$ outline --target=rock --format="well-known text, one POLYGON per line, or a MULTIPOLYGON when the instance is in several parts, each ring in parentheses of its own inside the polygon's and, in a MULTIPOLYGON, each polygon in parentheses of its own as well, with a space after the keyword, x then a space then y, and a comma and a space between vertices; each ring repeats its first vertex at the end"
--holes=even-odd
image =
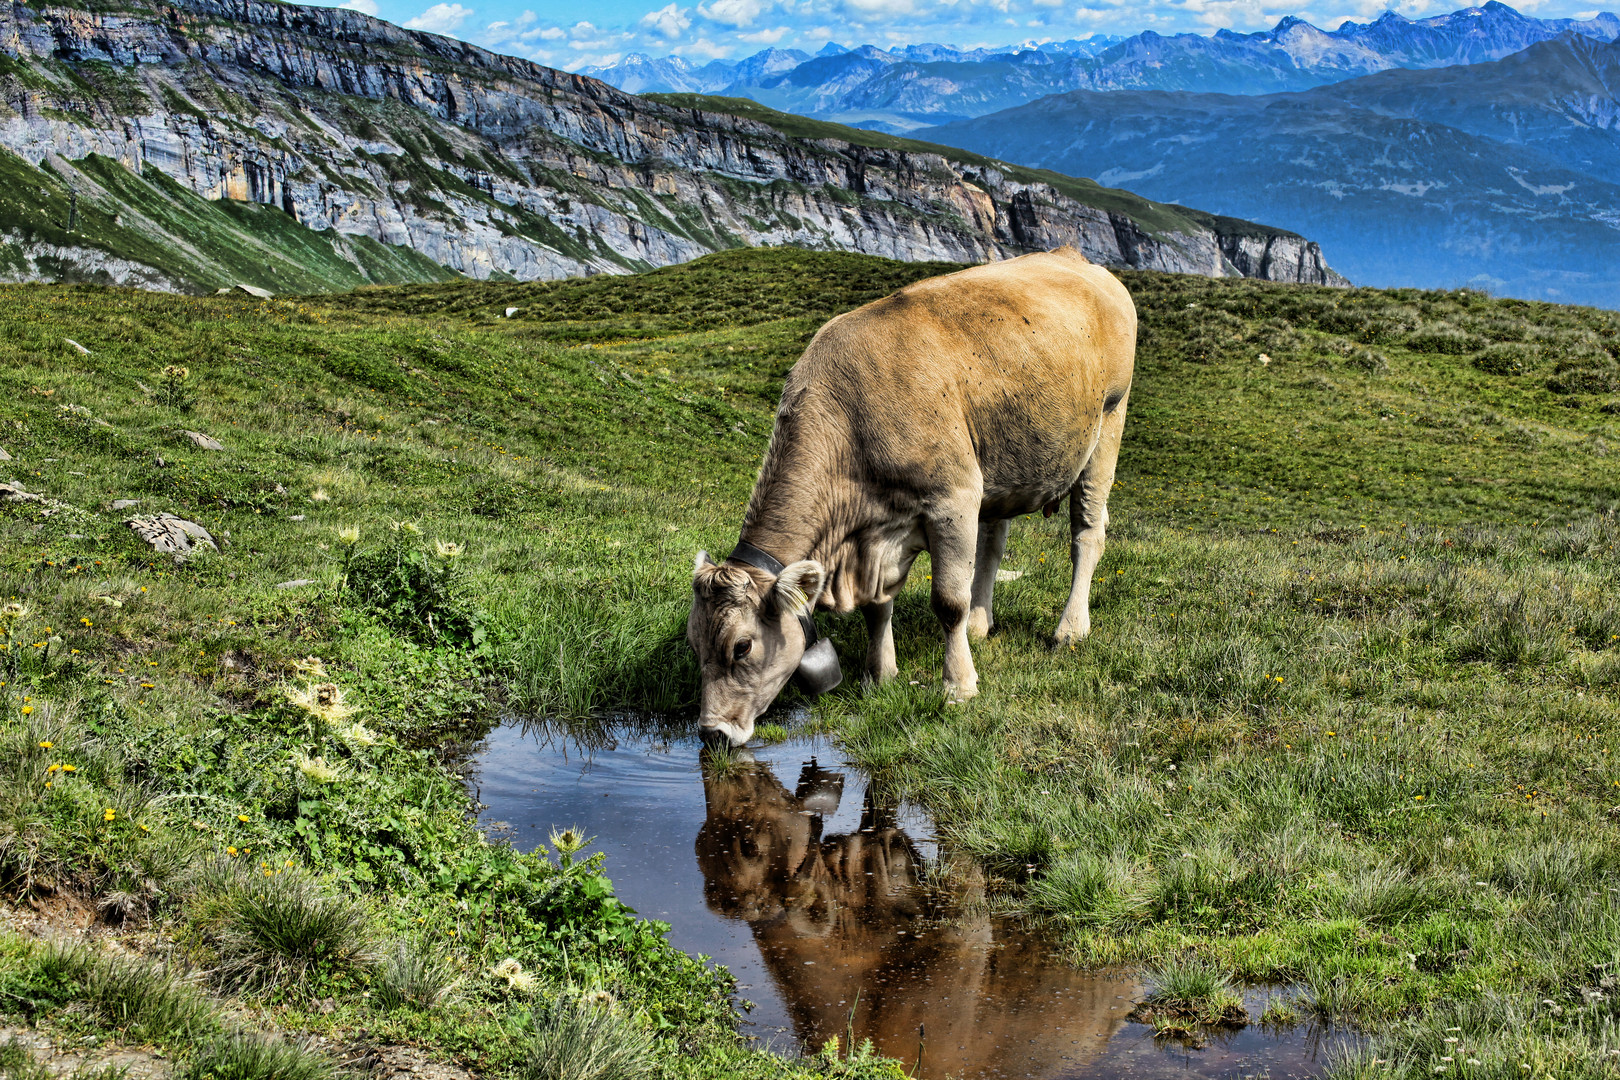
POLYGON ((7 502, 37 502, 42 503, 46 502, 45 498, 41 495, 28 492, 18 482, 0 482, 0 498, 7 502))
POLYGON ((80 343, 70 338, 64 338, 65 343, 70 346, 82 355, 87 356, 91 355, 91 351, 80 343))
POLYGON ((243 284, 238 284, 234 286, 235 290, 242 292, 254 297, 262 299, 267 299, 272 298, 274 294, 267 290, 254 286, 243 284))
POLYGON ((995 582, 1008 582, 1017 580, 1024 575, 1023 571, 1004 569, 997 569, 995 577, 995 582))
POLYGON ((172 554, 176 565, 184 563, 188 557, 203 546, 219 551, 209 530, 198 524, 167 513, 129 519, 126 524, 158 553, 172 554))
POLYGON ((518 307, 507 307, 505 310, 505 317, 509 319, 513 317, 522 311, 522 309, 518 307))
POLYGON ((199 448, 210 451, 222 451, 226 449, 218 441, 207 435, 197 431, 185 430, 181 432, 192 441, 199 448))
POLYGON ((285 495, 287 490, 279 483, 275 483, 273 489, 274 493, 278 495, 285 495))
POLYGON ((131 508, 138 505, 141 500, 137 499, 119 499, 111 502, 110 509, 114 511, 119 511, 131 508))
POLYGON ((295 515, 290 515, 288 520, 294 522, 301 522, 307 519, 305 514, 297 514, 295 515))
POLYGON ((0 447, 0 462, 10 461, 13 460, 12 456, 2 447, 0 447))
POLYGON ((167 464, 166 460, 158 453, 154 452, 153 462, 155 467, 160 468, 165 468, 167 464))
POLYGON ((287 589, 298 588, 316 584, 315 579, 295 579, 279 583, 275 587, 278 589, 287 589))

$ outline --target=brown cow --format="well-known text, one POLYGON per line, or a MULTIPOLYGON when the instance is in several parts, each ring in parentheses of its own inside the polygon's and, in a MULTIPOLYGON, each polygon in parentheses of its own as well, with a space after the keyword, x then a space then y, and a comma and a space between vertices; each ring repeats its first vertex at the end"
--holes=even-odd
POLYGON ((1133 370, 1137 314, 1127 291, 1111 274, 1066 247, 929 279, 825 323, 787 378, 772 438, 743 523, 740 545, 721 566, 698 554, 688 635, 702 669, 701 729, 739 746, 800 664, 814 639, 813 609, 863 609, 869 633, 866 675, 880 681, 897 674, 891 622, 894 602, 919 551, 932 556, 932 605, 946 632, 944 683, 954 700, 967 700, 978 688, 967 637, 990 631, 992 591, 1012 518, 1070 500, 1074 579, 1055 637, 1063 644, 1089 633, 1089 583, 1103 551, 1107 511, 1133 370))

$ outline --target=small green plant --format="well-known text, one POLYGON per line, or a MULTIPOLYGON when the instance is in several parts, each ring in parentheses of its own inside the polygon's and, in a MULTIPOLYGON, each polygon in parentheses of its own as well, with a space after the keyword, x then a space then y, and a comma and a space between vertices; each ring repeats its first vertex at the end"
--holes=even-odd
POLYGON ((344 559, 344 587, 347 600, 397 632, 421 644, 476 646, 484 642, 484 616, 470 596, 458 563, 463 552, 458 544, 437 541, 431 552, 418 541, 420 530, 401 529, 388 543, 372 549, 359 549, 359 529, 346 530, 339 536, 346 548, 344 559))
POLYGON ((650 1073, 653 1039, 642 1026, 619 1014, 610 1002, 593 1000, 593 996, 563 995, 547 1009, 536 1010, 533 1016, 533 1029, 518 1069, 521 1080, 630 1080, 650 1073))
POLYGON ((330 1080, 335 1071, 331 1060, 311 1046, 252 1033, 238 1031, 218 1038, 206 1044, 180 1073, 181 1080, 330 1080))
POLYGON ((1299 1012, 1291 1001, 1285 998, 1277 997, 1268 1001, 1260 1017, 1260 1023, 1265 1026, 1276 1028, 1291 1028, 1300 1022, 1299 1012))
POLYGON ((199 890, 209 934, 221 961, 219 973, 226 985, 237 987, 301 986, 320 974, 332 975, 370 966, 373 960, 367 914, 354 900, 327 892, 308 875, 296 869, 257 872, 232 862, 215 862, 202 876, 199 890))
POLYGON ((1152 1024, 1158 1034, 1185 1036, 1191 1027, 1213 1025, 1244 1025, 1250 1019, 1240 996, 1232 987, 1230 978, 1206 959, 1196 956, 1180 956, 1163 961, 1147 969, 1145 977, 1151 989, 1130 1014, 1130 1019, 1152 1024))
POLYGON ((417 941, 397 941, 384 955, 372 987, 373 1000, 383 1008, 390 1009, 408 1006, 420 1009, 430 1009, 440 1004, 452 993, 458 980, 449 955, 442 947, 417 941))
POLYGON ((51 943, 26 951, 0 984, 0 992, 26 1016, 33 1017, 65 1005, 88 1006, 103 1023, 138 1041, 162 1044, 206 1034, 216 1023, 211 1005, 197 988, 166 965, 137 958, 100 953, 83 944, 51 943))
POLYGON ((189 369, 179 365, 167 365, 161 370, 156 390, 153 396, 159 405, 177 412, 190 412, 195 406, 197 400, 191 386, 189 369))
POLYGON ((4 1044, 0 1044, 0 1080, 52 1080, 52 1073, 46 1065, 35 1058, 33 1052, 13 1035, 4 1044))

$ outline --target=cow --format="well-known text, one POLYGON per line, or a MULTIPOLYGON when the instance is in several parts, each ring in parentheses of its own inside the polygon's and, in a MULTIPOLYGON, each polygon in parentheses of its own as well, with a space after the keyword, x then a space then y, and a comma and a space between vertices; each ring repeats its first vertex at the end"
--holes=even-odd
POLYGON ((932 555, 931 604, 945 631, 944 686, 951 701, 966 701, 978 692, 969 639, 990 632, 992 594, 1012 518, 1070 502, 1073 578, 1054 640, 1069 644, 1089 634, 1089 585, 1104 548, 1107 513, 1133 372, 1137 314, 1128 292, 1114 276, 1068 247, 929 278, 825 323, 786 378, 773 433, 733 552, 720 565, 698 552, 687 635, 702 676, 700 727, 706 740, 740 746, 796 670, 815 692, 840 678, 830 643, 818 641, 812 611, 862 609, 869 635, 864 676, 879 682, 897 675, 892 623, 894 602, 921 550, 932 555))

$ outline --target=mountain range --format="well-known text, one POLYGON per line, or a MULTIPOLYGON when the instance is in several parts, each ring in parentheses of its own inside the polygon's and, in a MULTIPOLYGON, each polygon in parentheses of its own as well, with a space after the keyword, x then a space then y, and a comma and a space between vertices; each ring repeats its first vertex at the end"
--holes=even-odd
POLYGON ((1568 31, 1497 61, 1423 70, 1391 70, 1294 93, 1245 96, 1174 91, 1070 91, 997 113, 921 131, 920 136, 1005 159, 1090 176, 1165 200, 1186 200, 1230 215, 1259 212, 1282 227, 1309 227, 1354 281, 1376 285, 1478 286, 1511 295, 1620 307, 1620 44, 1568 31))
POLYGON ((968 50, 930 44, 880 49, 869 44, 851 49, 831 43, 814 57, 795 50, 768 49, 736 62, 719 60, 697 67, 677 57, 653 58, 635 53, 609 67, 583 67, 582 72, 633 92, 689 92, 748 98, 784 111, 893 132, 944 124, 1006 109, 1053 94, 1079 90, 1172 90, 1246 95, 1303 90, 1393 69, 1423 70, 1502 59, 1540 42, 1571 33, 1605 42, 1620 39, 1620 17, 1604 12, 1583 20, 1530 18, 1495 0, 1482 6, 1413 21, 1390 10, 1371 23, 1347 22, 1325 31, 1295 17, 1284 18, 1272 30, 1247 34, 1221 30, 1212 35, 1142 33, 1129 37, 968 50))
POLYGON ((562 72, 350 11, 257 0, 91 0, 81 3, 0 4, 0 281, 91 280, 194 292, 243 284, 276 291, 311 291, 455 276, 528 280, 650 269, 737 246, 792 244, 917 260, 984 261, 1069 243, 1106 265, 1320 283, 1342 283, 1314 243, 1295 233, 1153 201, 1057 173, 1020 168, 974 154, 788 116, 745 102, 718 106, 633 96, 592 78, 562 72))

